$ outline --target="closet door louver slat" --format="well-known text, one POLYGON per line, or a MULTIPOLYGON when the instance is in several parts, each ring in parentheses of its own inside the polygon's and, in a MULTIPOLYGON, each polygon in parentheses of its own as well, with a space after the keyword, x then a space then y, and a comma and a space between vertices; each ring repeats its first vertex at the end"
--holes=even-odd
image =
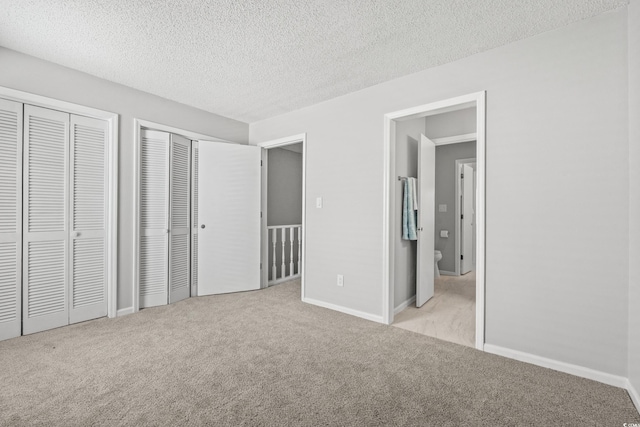
POLYGON ((169 156, 170 138, 168 133, 143 129, 141 132, 140 161, 140 214, 139 285, 140 295, 139 306, 142 308, 168 304, 168 231, 169 227, 167 210, 169 205, 169 156))
POLYGON ((70 274, 71 279, 69 321, 74 323, 105 316, 107 315, 106 295, 105 209, 107 205, 106 171, 108 130, 106 121, 71 115, 71 187, 71 204, 70 209, 71 241, 69 253, 71 267, 70 274))
POLYGON ((21 244, 22 222, 22 126, 23 104, 0 99, 0 340, 15 337, 21 335, 21 244))
POLYGON ((171 303, 190 297, 190 264, 189 260, 190 226, 190 155, 191 141, 183 137, 172 134, 171 139, 170 180, 170 232, 171 238, 169 242, 169 302, 171 303))
POLYGON ((23 201, 25 226, 23 232, 23 333, 28 334, 68 324, 67 268, 68 234, 67 222, 68 190, 68 180, 69 114, 47 109, 24 105, 24 128, 23 201))

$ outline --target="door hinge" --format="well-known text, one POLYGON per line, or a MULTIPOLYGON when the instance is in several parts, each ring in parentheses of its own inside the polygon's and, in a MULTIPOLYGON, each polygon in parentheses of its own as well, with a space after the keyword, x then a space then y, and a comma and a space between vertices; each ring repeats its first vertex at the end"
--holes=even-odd
POLYGON ((260 215, 261 219, 262 218, 263 214, 261 210, 260 215))
POLYGON ((263 162, 262 159, 260 162, 260 166, 263 166, 263 162))
POLYGON ((462 261, 464 258, 464 257, 461 253, 460 258, 462 261))
POLYGON ((262 269, 262 263, 260 263, 260 269, 262 269))
POLYGON ((464 219, 464 215, 462 213, 461 215, 461 219, 464 219))
POLYGON ((464 175, 463 172, 460 176, 461 179, 464 179, 464 175))

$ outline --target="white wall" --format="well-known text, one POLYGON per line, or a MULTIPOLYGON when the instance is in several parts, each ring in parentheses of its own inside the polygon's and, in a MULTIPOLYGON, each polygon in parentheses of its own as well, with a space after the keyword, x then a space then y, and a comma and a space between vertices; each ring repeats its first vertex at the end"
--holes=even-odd
POLYGON ((457 183, 455 169, 456 159, 476 158, 476 141, 470 142, 444 145, 436 147, 436 171, 435 200, 436 207, 435 216, 435 249, 440 250, 443 257, 438 265, 441 271, 455 272, 455 242, 457 237, 456 232, 455 188, 457 183), (449 230, 449 238, 440 238, 440 230, 449 230), (438 208, 441 203, 447 205, 447 212, 439 212, 438 208))
POLYGON ((416 291, 416 241, 402 240, 402 212, 403 208, 404 182, 397 180, 397 176, 410 177, 417 177, 417 168, 418 144, 421 136, 425 131, 425 118, 421 118, 396 123, 396 174, 393 184, 396 188, 394 207, 398 220, 396 226, 395 242, 394 275, 395 279, 394 298, 395 308, 415 296, 416 291))
POLYGON ((267 217, 268 225, 277 225, 302 224, 302 154, 282 148, 272 148, 267 151, 268 155, 268 176, 267 180, 268 190, 268 213, 267 217))
POLYGON ((0 47, 0 85, 14 89, 120 114, 119 151, 118 224, 118 310, 132 306, 133 213, 133 155, 133 118, 139 118, 233 141, 246 143, 248 136, 248 125, 240 122, 209 113, 117 84, 74 70, 0 47))
MULTIPOLYGON (((628 27, 629 35, 628 43, 629 63, 629 141, 630 188, 629 195, 630 207, 629 278, 629 378, 636 392, 640 394, 640 272, 639 268, 640 252, 640 115, 640 0, 631 0, 629 7, 628 27)), ((635 400, 636 406, 640 412, 640 400, 635 400)), ((640 399, 640 395, 636 394, 636 399, 640 399)))
POLYGON ((627 373, 629 182, 627 124, 627 17, 625 8, 442 66, 417 73, 250 125, 250 144, 306 132, 308 153, 307 176, 307 241, 306 294, 311 298, 377 316, 382 316, 383 274, 383 115, 390 112, 482 90, 487 90, 486 310, 486 341, 492 344, 623 376, 627 373), (335 286, 337 272, 345 275, 344 287, 335 286), (324 196, 324 208, 315 209, 315 197, 324 196))

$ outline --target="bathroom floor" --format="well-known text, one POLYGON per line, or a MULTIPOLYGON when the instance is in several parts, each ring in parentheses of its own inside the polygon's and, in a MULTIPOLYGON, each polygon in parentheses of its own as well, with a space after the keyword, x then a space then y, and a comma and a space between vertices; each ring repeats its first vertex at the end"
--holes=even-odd
POLYGON ((475 270, 462 276, 442 276, 435 280, 435 288, 434 297, 420 308, 411 305, 395 316, 393 326, 451 342, 475 348, 475 270))

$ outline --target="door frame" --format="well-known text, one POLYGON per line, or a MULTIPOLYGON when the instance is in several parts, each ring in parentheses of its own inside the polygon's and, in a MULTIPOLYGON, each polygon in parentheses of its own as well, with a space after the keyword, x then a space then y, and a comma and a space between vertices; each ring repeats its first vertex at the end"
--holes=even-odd
MULTIPOLYGON (((455 176, 455 215, 456 220, 455 225, 455 238, 454 245, 455 267, 455 276, 460 276, 461 267, 460 264, 461 247, 462 241, 460 222, 461 211, 462 209, 460 205, 460 187, 461 181, 459 173, 459 170, 462 165, 467 164, 476 163, 476 158, 467 158, 465 159, 456 159, 454 172, 455 176)), ((476 228, 476 235, 477 233, 477 226, 476 228)))
MULTIPOLYGON (((134 136, 133 141, 134 146, 133 183, 133 247, 132 298, 132 307, 123 309, 119 315, 123 315, 138 312, 140 309, 139 294, 139 278, 140 220, 139 216, 140 210, 140 167, 141 129, 143 128, 175 134, 185 137, 193 141, 201 140, 224 143, 239 144, 239 143, 226 140, 216 137, 170 126, 159 123, 137 118, 133 118, 133 125, 134 136)), ((192 211, 196 207, 192 206, 192 211)))
POLYGON ((118 223, 118 178, 119 114, 76 104, 47 97, 0 86, 0 98, 22 103, 106 121, 108 123, 107 148, 107 198, 108 204, 106 212, 105 225, 106 259, 107 317, 112 318, 117 316, 117 277, 118 271, 117 254, 118 241, 117 237, 118 223))
POLYGON ((476 201, 476 318, 475 347, 480 350, 484 350, 485 326, 485 208, 486 144, 485 137, 486 103, 486 91, 481 91, 384 114, 383 164, 383 232, 382 305, 383 323, 391 325, 394 317, 394 263, 397 215, 394 208, 396 172, 395 164, 396 132, 396 122, 420 118, 476 106, 476 141, 477 187, 478 195, 476 201))
MULTIPOLYGON (((306 174, 307 152, 306 133, 299 134, 262 142, 255 144, 257 146, 267 150, 272 148, 276 148, 294 144, 301 143, 303 148, 302 157, 302 236, 301 261, 302 265, 301 272, 301 299, 305 300, 306 242, 307 231, 306 228, 306 174)), ((262 172, 262 210, 263 214, 262 223, 262 260, 263 268, 261 273, 262 280, 261 287, 265 289, 268 285, 268 233, 267 226, 268 222, 267 209, 267 189, 268 184, 267 180, 268 164, 268 160, 264 165, 262 172)))

